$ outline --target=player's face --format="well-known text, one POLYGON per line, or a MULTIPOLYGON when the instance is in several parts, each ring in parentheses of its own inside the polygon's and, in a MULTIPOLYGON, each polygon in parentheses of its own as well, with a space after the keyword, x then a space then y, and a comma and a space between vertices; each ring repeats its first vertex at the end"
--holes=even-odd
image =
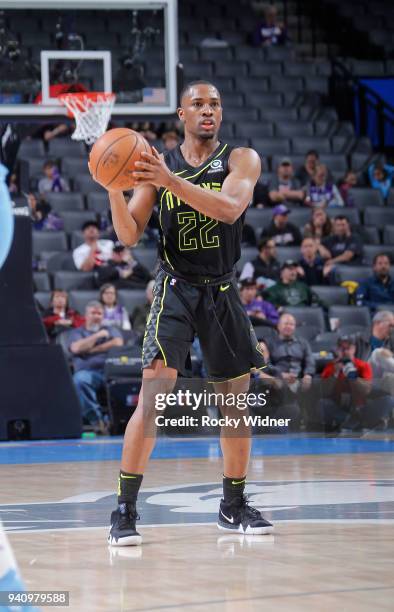
POLYGON ((180 119, 184 124, 186 131, 204 140, 213 139, 218 134, 222 119, 222 109, 220 96, 216 88, 211 85, 200 84, 200 85, 191 86, 183 97, 181 102, 182 106, 178 110, 178 114, 180 119))

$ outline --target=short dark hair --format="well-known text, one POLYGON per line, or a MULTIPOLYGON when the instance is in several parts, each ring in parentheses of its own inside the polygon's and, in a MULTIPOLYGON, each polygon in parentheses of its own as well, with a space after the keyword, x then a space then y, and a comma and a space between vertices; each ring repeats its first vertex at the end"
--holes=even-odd
POLYGON ((184 85, 179 95, 179 103, 182 104, 182 100, 183 98, 188 92, 190 88, 196 85, 208 85, 213 87, 218 91, 219 95, 220 93, 218 89, 215 84, 210 81, 206 80, 193 80, 184 85))
POLYGON ((386 252, 380 252, 375 255, 373 259, 373 264, 374 266, 378 258, 383 257, 387 257, 391 264, 391 259, 390 255, 386 252))
POLYGON ((46 168, 53 167, 57 166, 57 163, 52 159, 47 159, 43 165, 44 170, 46 168))
POLYGON ((341 221, 345 220, 346 221, 350 224, 350 222, 347 216, 343 215, 336 215, 334 218, 335 222, 337 220, 341 220, 341 221))
POLYGON ((317 150, 312 149, 308 151, 307 152, 305 156, 306 157, 311 156, 309 155, 314 155, 315 157, 319 159, 319 154, 317 150))
POLYGON ((269 241, 274 241, 273 237, 265 237, 260 240, 258 244, 258 249, 259 251, 266 247, 269 241))
POLYGON ((82 226, 81 229, 82 232, 87 228, 91 226, 95 226, 99 231, 100 229, 100 227, 97 221, 95 220, 87 220, 89 221, 85 221, 82 226))

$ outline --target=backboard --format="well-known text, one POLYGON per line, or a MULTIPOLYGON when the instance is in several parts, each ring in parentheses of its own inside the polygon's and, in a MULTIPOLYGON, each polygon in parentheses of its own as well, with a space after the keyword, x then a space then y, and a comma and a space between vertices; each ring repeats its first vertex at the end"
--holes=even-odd
POLYGON ((0 0, 0 117, 15 116, 41 116, 66 115, 66 109, 57 101, 57 95, 66 91, 102 91, 117 94, 113 115, 136 116, 173 113, 176 108, 176 70, 178 59, 177 26, 177 0, 159 0, 154 2, 147 0, 67 0, 64 10, 53 0, 0 0))

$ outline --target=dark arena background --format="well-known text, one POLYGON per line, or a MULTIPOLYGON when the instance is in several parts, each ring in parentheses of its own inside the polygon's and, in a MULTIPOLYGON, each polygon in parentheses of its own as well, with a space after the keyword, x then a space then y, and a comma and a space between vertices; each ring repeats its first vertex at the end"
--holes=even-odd
MULTIPOLYGON (((0 0, 0 610, 36 610, 64 607, 77 612, 170 611, 384 611, 393 610, 394 498, 394 91, 394 4, 389 1, 306 0, 302 1, 202 0, 66 0, 0 0), (212 389, 197 335, 166 412, 158 404, 157 440, 137 502, 143 546, 108 547, 106 538, 115 501, 124 430, 137 405, 142 379, 142 344, 148 317, 162 314, 154 293, 163 208, 184 205, 169 192, 159 200, 137 245, 126 247, 115 233, 107 191, 92 179, 87 163, 91 146, 107 129, 128 128, 138 132, 164 156, 183 142, 184 127, 176 112, 183 87, 194 80, 211 83, 220 94, 223 113, 218 146, 253 148, 261 158, 261 173, 244 218, 240 259, 235 264, 235 282, 267 368, 252 373, 247 404, 238 406, 241 416, 249 415, 253 438, 246 490, 250 502, 276 527, 274 533, 260 536, 217 530, 217 514, 222 492, 221 412, 208 393, 212 389), (198 405, 183 402, 187 391, 199 396, 198 405), (96 342, 77 355, 74 342, 96 342)), ((220 158, 207 163, 209 182, 201 187, 221 191, 215 175, 223 170, 220 158)), ((179 235, 188 241, 194 226, 188 220, 179 235)), ((225 339, 219 328, 212 340, 220 351, 225 339)))

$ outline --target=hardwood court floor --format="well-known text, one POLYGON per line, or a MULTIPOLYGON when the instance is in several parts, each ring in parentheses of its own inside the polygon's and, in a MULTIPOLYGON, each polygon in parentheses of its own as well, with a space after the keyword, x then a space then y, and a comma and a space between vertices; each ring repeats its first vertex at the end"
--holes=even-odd
POLYGON ((392 562, 394 550, 394 452, 343 453, 335 454, 253 456, 249 475, 249 493, 254 501, 276 525, 274 536, 246 537, 217 530, 214 523, 220 492, 221 461, 219 457, 163 459, 153 460, 146 476, 140 506, 143 547, 110 549, 106 545, 107 523, 114 504, 114 488, 119 462, 111 460, 0 465, 2 488, 0 512, 27 588, 31 590, 70 590, 70 610, 89 612, 168 610, 204 610, 221 612, 269 610, 297 612, 334 610, 359 611, 392 610, 394 597, 392 562))

